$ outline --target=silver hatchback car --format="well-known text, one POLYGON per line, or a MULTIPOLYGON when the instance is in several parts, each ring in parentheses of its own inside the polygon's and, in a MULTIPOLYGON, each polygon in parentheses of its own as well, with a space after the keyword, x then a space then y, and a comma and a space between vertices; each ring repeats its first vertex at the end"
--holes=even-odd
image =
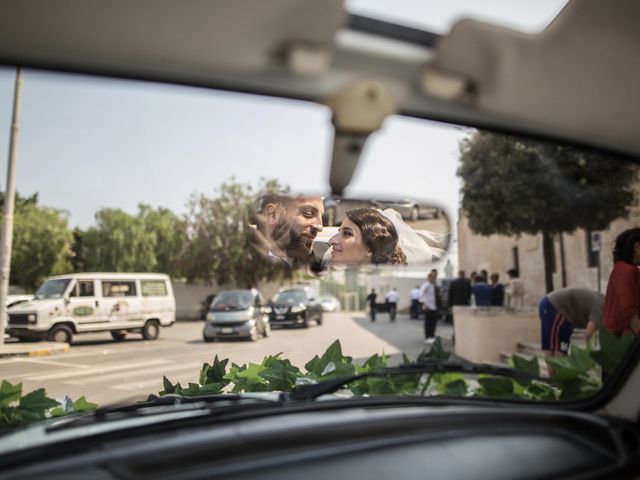
POLYGON ((246 338, 256 342, 260 337, 267 337, 270 332, 270 325, 268 316, 264 310, 265 300, 258 290, 253 289, 245 290, 232 290, 220 292, 211 305, 206 317, 206 321, 203 331, 203 340, 209 342, 224 338, 246 338))

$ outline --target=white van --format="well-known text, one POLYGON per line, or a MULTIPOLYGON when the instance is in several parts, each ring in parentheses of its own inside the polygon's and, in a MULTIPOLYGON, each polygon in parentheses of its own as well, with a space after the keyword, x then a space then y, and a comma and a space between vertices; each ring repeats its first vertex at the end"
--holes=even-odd
POLYGON ((167 275, 147 273, 79 273, 48 278, 35 294, 32 300, 8 309, 8 334, 19 339, 33 338, 59 342, 70 342, 74 334, 109 331, 115 341, 123 340, 128 332, 140 332, 145 340, 157 339, 161 326, 171 326, 175 320, 175 300, 170 279, 167 275))

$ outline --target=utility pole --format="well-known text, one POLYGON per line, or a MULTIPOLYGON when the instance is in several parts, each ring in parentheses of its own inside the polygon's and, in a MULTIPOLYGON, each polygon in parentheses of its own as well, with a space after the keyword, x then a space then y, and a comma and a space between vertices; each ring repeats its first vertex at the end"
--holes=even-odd
POLYGON ((13 229, 13 221, 15 197, 15 168, 18 136, 19 132, 19 120, 22 86, 22 68, 18 67, 16 73, 13 112, 10 140, 6 188, 4 200, 4 211, 1 240, 0 243, 0 350, 3 346, 7 315, 6 302, 9 286, 10 266, 12 245, 13 229))

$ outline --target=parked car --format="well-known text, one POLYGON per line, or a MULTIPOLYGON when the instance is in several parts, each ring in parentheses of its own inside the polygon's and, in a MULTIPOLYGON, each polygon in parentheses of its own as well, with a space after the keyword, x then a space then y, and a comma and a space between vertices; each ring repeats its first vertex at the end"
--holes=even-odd
POLYGON ((321 325, 323 320, 323 311, 320 303, 311 295, 307 289, 300 288, 280 290, 269 303, 269 318, 273 326, 300 326, 305 328, 309 328, 311 320, 315 320, 317 325, 321 325))
POLYGON ((333 296, 323 296, 318 298, 318 302, 322 308, 323 312, 335 312, 340 311, 341 307, 339 300, 333 296))
POLYGON ((428 203, 422 203, 411 199, 393 200, 382 200, 378 199, 377 202, 382 208, 391 208, 399 212, 404 220, 416 221, 420 219, 439 219, 443 211, 438 207, 428 203))
POLYGON ((102 332, 110 332, 114 340, 123 341, 128 333, 141 333, 145 341, 158 339, 161 327, 171 326, 175 321, 175 300, 170 279, 167 275, 146 273, 79 273, 48 278, 36 292, 32 299, 8 309, 8 334, 19 339, 46 339, 50 341, 70 343, 75 334, 102 332))
POLYGON ((347 198, 331 196, 324 199, 324 207, 323 224, 327 226, 339 226, 344 218, 345 212, 352 209, 357 208, 369 207, 374 208, 380 208, 383 206, 375 200, 364 198, 347 198))
POLYGON ((269 319, 264 309, 266 303, 261 293, 255 289, 246 290, 227 290, 220 292, 212 303, 206 318, 206 322, 203 331, 203 339, 207 342, 211 342, 217 339, 228 338, 244 338, 255 342, 261 337, 268 337, 271 329, 269 319))

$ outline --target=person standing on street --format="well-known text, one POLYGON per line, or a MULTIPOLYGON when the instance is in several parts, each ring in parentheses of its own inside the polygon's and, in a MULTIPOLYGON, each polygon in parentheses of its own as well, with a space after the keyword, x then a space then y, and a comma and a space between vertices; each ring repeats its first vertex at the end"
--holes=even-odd
POLYGON ((372 288, 370 293, 367 297, 367 300, 369 304, 370 314, 370 318, 371 322, 375 322, 376 316, 376 303, 377 295, 375 291, 376 290, 372 288))
POLYGON ((447 298, 449 307, 458 306, 469 306, 471 298, 472 290, 470 280, 466 278, 464 269, 458 272, 458 277, 450 283, 447 298))
POLYGON ((482 275, 476 275, 474 284, 472 288, 473 297, 474 297, 476 306, 491 306, 491 288, 486 283, 482 275))
POLYGON ((399 294, 394 286, 385 296, 385 300, 388 305, 389 315, 391 322, 395 322, 396 315, 397 311, 397 303, 399 298, 399 294))
POLYGON ((575 328, 586 328, 587 341, 602 324, 602 315, 605 298, 601 293, 587 288, 574 287, 557 290, 546 295, 539 304, 539 316, 541 324, 541 350, 550 351, 552 355, 559 354, 567 355, 569 350, 571 336, 575 328))
POLYGON ((425 335, 425 343, 430 344, 435 340, 435 335, 437 320, 437 311, 436 288, 435 281, 436 283, 437 273, 432 270, 427 277, 420 290, 420 302, 425 315, 424 331, 425 335))
POLYGON ((512 268, 507 273, 510 279, 506 290, 507 306, 514 308, 524 307, 524 297, 525 293, 524 289, 524 285, 522 281, 519 277, 519 273, 518 269, 512 268))
POLYGON ((504 306, 504 297, 505 293, 504 291, 504 287, 499 281, 499 274, 493 272, 490 276, 491 300, 491 306, 504 306))
POLYGON ((640 271, 638 267, 640 263, 640 228, 634 228, 625 231, 616 238, 613 253, 614 266, 609 277, 606 293, 603 316, 604 327, 618 336, 629 331, 635 335, 640 334, 640 271))
POLYGON ((419 318, 420 310, 420 300, 419 302, 420 294, 420 286, 415 286, 410 293, 410 299, 411 303, 410 306, 410 318, 415 319, 419 318))

